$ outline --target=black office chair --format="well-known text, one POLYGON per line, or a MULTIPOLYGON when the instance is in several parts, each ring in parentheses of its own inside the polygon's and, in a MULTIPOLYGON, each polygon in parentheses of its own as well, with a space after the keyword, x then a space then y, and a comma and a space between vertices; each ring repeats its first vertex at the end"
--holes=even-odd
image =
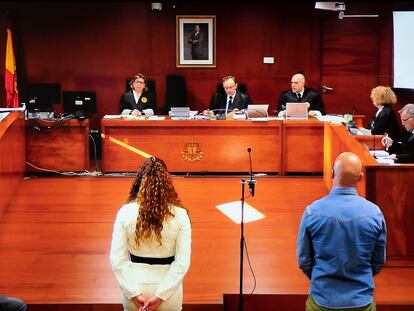
POLYGON ((186 82, 184 76, 174 75, 167 75, 166 80, 166 92, 165 107, 168 112, 171 107, 187 107, 186 92, 186 82))
MULTIPOLYGON (((156 81, 151 79, 147 79, 147 87, 149 92, 152 93, 154 100, 155 103, 157 103, 156 96, 156 81)), ((126 78, 126 82, 125 86, 126 86, 125 90, 128 91, 131 89, 130 84, 129 86, 130 78, 128 78, 127 80, 126 78)))

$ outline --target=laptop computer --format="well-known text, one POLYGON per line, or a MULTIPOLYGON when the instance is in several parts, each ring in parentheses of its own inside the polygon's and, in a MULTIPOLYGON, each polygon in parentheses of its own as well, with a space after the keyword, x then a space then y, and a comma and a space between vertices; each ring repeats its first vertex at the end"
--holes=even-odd
POLYGON ((299 103, 297 102, 289 103, 290 102, 286 103, 286 119, 308 119, 308 111, 309 103, 305 102, 306 103, 299 103))
POLYGON ((267 104, 263 104, 259 105, 248 105, 247 110, 247 115, 248 119, 252 120, 257 119, 267 119, 268 117, 268 109, 269 105, 267 104))

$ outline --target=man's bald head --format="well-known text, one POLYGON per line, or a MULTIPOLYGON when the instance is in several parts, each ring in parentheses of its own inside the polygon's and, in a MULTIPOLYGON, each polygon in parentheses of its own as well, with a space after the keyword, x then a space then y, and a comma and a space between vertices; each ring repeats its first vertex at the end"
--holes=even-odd
POLYGON ((292 92, 296 93, 300 93, 303 91, 305 84, 305 78, 303 74, 298 73, 298 74, 293 75, 291 79, 291 86, 292 92))
POLYGON ((339 155, 336 159, 334 163, 333 172, 333 187, 355 187, 356 183, 361 179, 362 175, 362 163, 359 157, 353 153, 349 152, 344 152, 339 155))

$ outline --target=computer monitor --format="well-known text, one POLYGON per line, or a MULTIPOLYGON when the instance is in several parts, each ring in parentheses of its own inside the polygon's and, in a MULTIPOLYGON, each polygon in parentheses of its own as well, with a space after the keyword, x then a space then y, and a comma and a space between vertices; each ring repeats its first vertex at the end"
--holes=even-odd
POLYGON ((63 109, 65 113, 75 114, 76 117, 88 117, 92 113, 96 113, 96 93, 91 91, 62 91, 63 103, 63 109))
POLYGON ((54 110, 53 104, 61 104, 61 87, 60 83, 28 83, 26 91, 26 107, 29 112, 53 112, 54 110))

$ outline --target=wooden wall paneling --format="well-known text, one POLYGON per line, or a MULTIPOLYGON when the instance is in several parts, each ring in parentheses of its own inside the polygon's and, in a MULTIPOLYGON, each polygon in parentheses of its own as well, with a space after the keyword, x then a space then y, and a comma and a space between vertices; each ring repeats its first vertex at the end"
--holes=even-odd
MULTIPOLYGON (((142 72, 156 81, 158 105, 162 111, 165 95, 165 78, 167 74, 177 74, 186 77, 188 102, 192 109, 200 111, 207 107, 216 85, 223 75, 233 74, 248 85, 248 92, 256 103, 270 103, 270 110, 274 110, 281 92, 290 87, 289 83, 292 73, 301 70, 305 72, 308 86, 318 89, 324 84, 334 88, 334 93, 322 95, 329 113, 351 113, 354 107, 359 114, 366 114, 369 121, 375 110, 369 98, 370 90, 378 84, 391 84, 392 28, 391 12, 394 7, 406 8, 410 5, 379 3, 358 5, 354 3, 347 5, 347 12, 379 13, 381 18, 339 19, 336 12, 314 10, 314 3, 302 3, 299 9, 295 3, 275 3, 257 2, 234 6, 230 3, 205 3, 195 6, 190 2, 181 2, 174 7, 166 3, 162 11, 152 11, 149 2, 125 2, 119 3, 108 1, 98 4, 91 2, 26 3, 22 5, 10 3, 0 5, 12 12, 20 29, 18 54, 22 59, 18 60, 20 68, 24 68, 20 81, 37 82, 61 82, 63 90, 95 90, 97 94, 97 113, 91 121, 91 128, 99 130, 102 115, 118 113, 120 96, 124 91, 124 79, 137 72, 142 72), (176 15, 217 15, 217 68, 175 68, 176 37, 175 26, 176 15), (263 56, 275 56, 275 63, 270 65, 263 63, 263 56)), ((62 105, 56 105, 56 111, 62 111, 62 105)))
POLYGON ((379 50, 378 65, 378 85, 393 86, 393 24, 392 11, 387 12, 383 12, 380 16, 380 27, 378 33, 379 50))
POLYGON ((372 104, 370 97, 370 90, 378 84, 379 49, 378 36, 378 28, 380 24, 378 19, 339 19, 336 15, 332 17, 324 19, 323 30, 323 36, 322 83, 334 88, 334 91, 324 97, 327 113, 351 113, 355 110, 359 114, 366 114, 369 121, 376 109, 372 104))
MULTIPOLYGON (((98 128, 101 115, 118 113, 120 96, 124 90, 124 79, 137 72, 142 72, 156 81, 158 106, 163 108, 165 95, 165 78, 167 74, 179 74, 186 78, 188 93, 188 102, 191 108, 200 111, 206 108, 218 82, 224 75, 233 74, 248 85, 248 90, 255 102, 268 102, 273 110, 281 91, 289 87, 291 74, 301 69, 307 73, 311 86, 319 87, 320 65, 320 18, 315 18, 315 11, 312 5, 302 5, 299 16, 295 4, 247 3, 236 7, 230 3, 202 4, 196 7, 190 2, 181 3, 174 9, 167 3, 161 12, 152 11, 149 2, 106 2, 102 4, 61 2, 46 5, 39 3, 16 6, 13 10, 20 24, 27 81, 32 82, 61 82, 63 90, 96 90, 98 114, 91 121, 91 128, 98 128), (175 68, 175 16, 181 14, 187 15, 208 14, 217 15, 217 68, 175 68), (263 56, 275 56, 276 63, 271 65, 263 64, 263 56), (47 51, 39 47, 48 46, 47 51), (240 23, 242 19, 249 23, 240 23), (294 11, 296 18, 291 18, 294 11)), ((63 106, 59 105, 56 110, 61 111, 63 106)))

